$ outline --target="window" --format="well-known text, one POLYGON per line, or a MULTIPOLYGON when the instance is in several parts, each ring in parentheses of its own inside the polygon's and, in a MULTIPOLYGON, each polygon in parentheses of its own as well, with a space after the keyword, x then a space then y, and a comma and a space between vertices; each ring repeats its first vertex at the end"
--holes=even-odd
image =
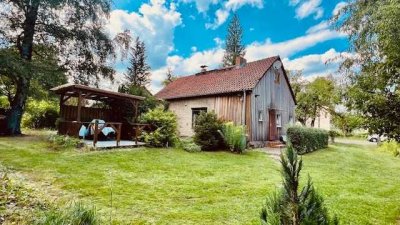
POLYGON ((280 74, 278 70, 275 70, 274 72, 275 78, 274 76, 275 83, 279 84, 280 82, 280 74))
POLYGON ((201 107, 203 108, 192 108, 192 129, 195 126, 196 120, 198 116, 199 116, 201 112, 207 112, 207 108, 205 107, 201 107))
POLYGON ((291 114, 289 117, 289 124, 293 124, 294 123, 293 118, 293 116, 291 114))
POLYGON ((264 111, 260 110, 258 112, 258 121, 261 122, 263 121, 263 112, 264 111))
POLYGON ((282 119, 281 114, 276 114, 276 125, 277 127, 281 127, 282 125, 282 119))

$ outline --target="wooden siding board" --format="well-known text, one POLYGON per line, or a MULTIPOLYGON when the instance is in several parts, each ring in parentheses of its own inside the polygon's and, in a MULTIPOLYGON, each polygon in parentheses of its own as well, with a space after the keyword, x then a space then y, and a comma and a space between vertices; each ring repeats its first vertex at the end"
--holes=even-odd
POLYGON ((267 141, 268 133, 269 120, 268 109, 276 109, 277 113, 281 113, 282 121, 282 128, 280 128, 279 136, 286 133, 285 127, 289 121, 289 116, 294 116, 295 104, 291 94, 290 88, 287 83, 284 76, 282 69, 279 70, 280 82, 275 84, 275 78, 274 69, 270 68, 255 87, 251 96, 251 102, 253 106, 251 109, 252 110, 251 117, 251 131, 252 141, 267 141), (262 111, 263 121, 261 122, 258 121, 258 113, 260 109, 262 111))

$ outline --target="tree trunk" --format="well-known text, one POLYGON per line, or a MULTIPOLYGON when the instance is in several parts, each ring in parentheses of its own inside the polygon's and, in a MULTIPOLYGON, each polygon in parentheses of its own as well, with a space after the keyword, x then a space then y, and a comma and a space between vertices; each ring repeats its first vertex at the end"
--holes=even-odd
POLYGON ((15 95, 10 103, 11 108, 7 116, 7 133, 10 135, 17 135, 21 134, 21 121, 24 111, 29 89, 32 73, 28 62, 32 60, 33 43, 35 31, 35 27, 37 19, 39 5, 40 1, 38 0, 31 0, 26 7, 25 16, 25 20, 23 26, 23 34, 22 38, 18 40, 17 45, 20 55, 25 65, 23 66, 27 66, 27 74, 19 74, 17 80, 15 84, 16 88, 16 92, 15 95))
POLYGON ((7 116, 7 133, 10 135, 20 135, 21 133, 21 122, 22 116, 24 112, 25 105, 28 95, 30 81, 26 79, 20 79, 16 85, 17 86, 17 90, 12 102, 11 103, 11 108, 7 116))
POLYGON ((310 126, 314 128, 315 124, 315 119, 317 118, 312 118, 311 123, 310 125, 312 125, 310 126))

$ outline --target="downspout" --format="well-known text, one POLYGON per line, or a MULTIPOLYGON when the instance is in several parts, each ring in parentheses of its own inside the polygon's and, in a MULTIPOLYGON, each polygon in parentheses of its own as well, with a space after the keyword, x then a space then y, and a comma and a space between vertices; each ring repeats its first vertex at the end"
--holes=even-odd
POLYGON ((246 125, 246 90, 243 90, 243 98, 242 113, 242 125, 246 125))

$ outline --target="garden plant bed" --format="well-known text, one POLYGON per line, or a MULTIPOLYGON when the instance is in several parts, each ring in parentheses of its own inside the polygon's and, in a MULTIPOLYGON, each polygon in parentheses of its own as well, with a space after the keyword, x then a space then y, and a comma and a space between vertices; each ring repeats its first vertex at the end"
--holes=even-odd
MULTIPOLYGON (((24 176, 26 181, 36 185, 44 184, 53 192, 58 190, 60 199, 72 196, 96 206, 102 216, 108 219, 110 212, 110 190, 112 186, 113 202, 112 220, 117 223, 150 224, 259 224, 259 213, 266 196, 277 188, 281 181, 279 165, 264 152, 250 151, 240 155, 227 152, 210 152, 190 153, 177 149, 124 148, 120 150, 84 152, 71 149, 63 151, 52 151, 48 149, 42 133, 38 132, 33 136, 0 138, 0 164, 24 176)), ((303 173, 311 176, 315 186, 324 197, 330 213, 337 214, 342 224, 395 224, 400 214, 400 178, 397 173, 400 169, 400 160, 388 154, 377 151, 375 146, 337 143, 325 149, 302 156, 304 163, 303 173)), ((306 175, 301 180, 306 182, 306 175)))

